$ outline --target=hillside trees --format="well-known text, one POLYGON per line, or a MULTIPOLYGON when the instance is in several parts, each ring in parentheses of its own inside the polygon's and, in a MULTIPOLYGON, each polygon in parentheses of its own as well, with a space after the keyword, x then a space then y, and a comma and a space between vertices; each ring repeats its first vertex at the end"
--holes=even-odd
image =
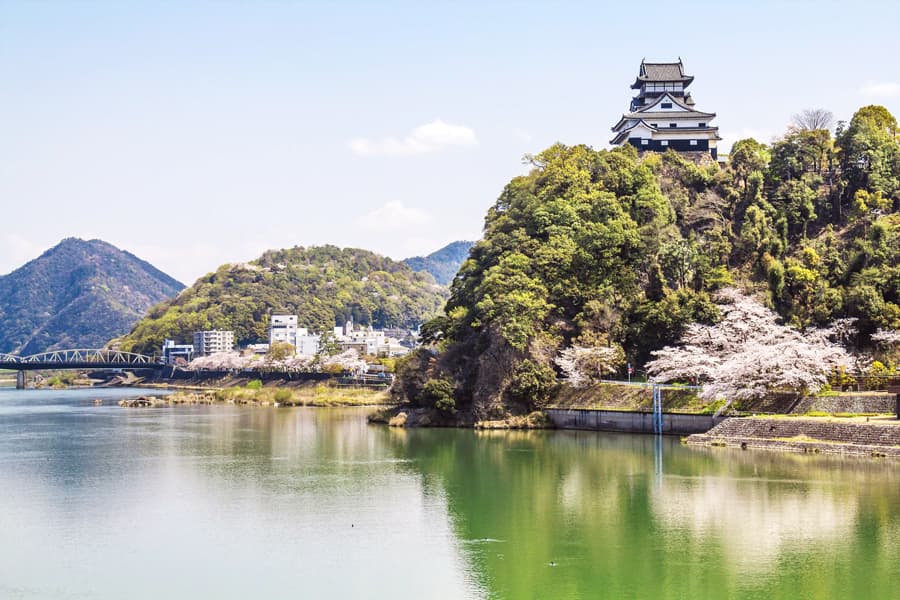
MULTIPOLYGON (((812 390, 822 383, 822 371, 807 377, 778 363, 769 345, 794 358, 784 364, 809 364, 827 355, 831 365, 844 360, 825 345, 802 346, 796 331, 824 331, 838 319, 854 318, 859 334, 855 343, 869 346, 871 333, 900 329, 900 229, 896 121, 883 107, 864 107, 832 137, 828 114, 807 114, 771 145, 748 139, 735 142, 727 165, 695 163, 675 153, 637 155, 631 146, 604 152, 558 144, 528 159, 533 171, 508 183, 485 219, 484 239, 476 244, 455 279, 444 316, 422 327, 430 347, 427 354, 407 361, 398 378, 399 395, 417 402, 429 377, 452 382, 456 407, 482 417, 540 406, 553 391, 554 375, 572 373, 577 350, 619 345, 629 361, 640 366, 692 328, 718 323, 722 308, 709 299, 718 290, 735 285, 760 292, 767 306, 764 322, 778 335, 755 344, 755 351, 733 359, 759 371, 779 372, 783 386, 812 390)), ((752 394, 774 388, 745 370, 734 370, 745 375, 752 394)), ((703 360, 687 361, 698 378, 715 365, 703 360)))
POLYGON ((268 340, 268 315, 280 312, 299 315, 299 325, 318 332, 329 331, 336 325, 351 319, 356 323, 378 327, 415 327, 438 313, 446 296, 446 289, 436 285, 429 274, 414 272, 405 265, 367 251, 325 246, 268 251, 250 264, 224 265, 215 272, 205 276, 175 298, 153 308, 120 343, 123 349, 152 353, 157 351, 163 339, 190 340, 194 331, 213 329, 233 330, 239 345, 268 340))
MULTIPOLYGON (((407 391, 407 400, 427 404, 420 370, 409 368, 415 360, 434 379, 453 381, 455 398, 482 419, 513 406, 525 411, 538 405, 550 394, 555 381, 555 360, 563 348, 591 348, 628 346, 633 353, 650 352, 641 334, 665 321, 667 333, 678 334, 682 325, 707 315, 705 289, 714 269, 723 270, 725 254, 709 256, 704 230, 685 238, 678 227, 678 212, 662 190, 655 170, 666 170, 669 183, 685 193, 681 208, 687 211, 709 186, 714 174, 678 160, 645 165, 632 147, 596 152, 584 146, 568 147, 558 144, 532 158, 533 171, 510 182, 487 214, 484 239, 476 244, 454 281, 444 318, 423 327, 441 351, 434 360, 408 359, 399 374, 398 389, 407 391), (655 276, 655 300, 646 299, 645 293, 655 276), (639 312, 646 305, 654 311, 639 312)), ((621 366, 623 355, 619 353, 611 368, 621 366)))

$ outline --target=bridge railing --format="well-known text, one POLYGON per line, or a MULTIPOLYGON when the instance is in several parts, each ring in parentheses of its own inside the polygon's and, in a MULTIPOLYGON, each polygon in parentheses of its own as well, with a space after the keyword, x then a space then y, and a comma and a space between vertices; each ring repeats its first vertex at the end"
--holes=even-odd
POLYGON ((135 353, 102 349, 71 349, 50 351, 26 356, 20 356, 5 354, 0 354, 0 363, 35 364, 45 364, 49 365, 62 364, 110 364, 126 366, 153 365, 160 364, 157 358, 135 353))

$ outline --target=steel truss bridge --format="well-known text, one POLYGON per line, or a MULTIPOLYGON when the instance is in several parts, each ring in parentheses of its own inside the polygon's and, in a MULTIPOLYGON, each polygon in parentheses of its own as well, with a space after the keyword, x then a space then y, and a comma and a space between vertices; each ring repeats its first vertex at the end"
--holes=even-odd
POLYGON ((157 358, 134 353, 100 349, 75 349, 51 351, 27 356, 20 356, 0 353, 0 369, 20 371, 33 370, 79 369, 118 369, 122 368, 137 369, 154 369, 162 366, 157 358))

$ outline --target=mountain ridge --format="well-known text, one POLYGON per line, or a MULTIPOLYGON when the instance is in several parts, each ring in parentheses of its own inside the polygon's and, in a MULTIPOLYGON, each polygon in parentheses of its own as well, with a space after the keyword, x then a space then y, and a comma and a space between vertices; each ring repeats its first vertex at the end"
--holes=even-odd
POLYGON ((25 355, 56 349, 76 347, 101 347, 109 339, 125 333, 149 307, 179 292, 183 285, 148 262, 103 240, 68 237, 8 274, 0 277, 0 351, 25 355))
POLYGON ((459 240, 451 243, 425 256, 416 256, 407 258, 402 261, 415 271, 425 271, 431 274, 439 284, 446 286, 450 284, 464 261, 475 242, 459 240))

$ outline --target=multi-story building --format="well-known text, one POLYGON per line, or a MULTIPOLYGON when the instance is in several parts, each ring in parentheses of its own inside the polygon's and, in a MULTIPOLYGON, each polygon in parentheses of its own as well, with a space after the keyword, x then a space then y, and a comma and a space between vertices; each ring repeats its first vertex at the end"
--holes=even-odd
POLYGON ((206 356, 220 352, 230 352, 234 347, 234 332, 225 330, 195 331, 193 342, 194 354, 197 356, 206 356))
POLYGON ((694 78, 685 74, 680 58, 677 63, 650 63, 642 61, 637 78, 631 87, 639 92, 632 100, 630 108, 612 128, 616 135, 610 142, 615 145, 631 144, 641 151, 663 152, 669 149, 681 152, 707 152, 715 159, 717 155, 718 128, 709 124, 717 115, 697 110, 690 92, 685 91, 694 78))
POLYGON ((278 343, 288 343, 296 347, 296 338, 298 334, 298 319, 297 315, 271 315, 269 323, 269 342, 270 346, 278 343))
POLYGON ((163 364, 170 366, 176 365, 181 358, 187 364, 193 359, 194 351, 194 346, 190 344, 177 344, 174 340, 165 339, 162 348, 162 354, 163 364))
POLYGON ((320 335, 310 334, 307 328, 298 327, 298 317, 294 315, 272 315, 270 319, 269 332, 269 346, 279 343, 287 343, 293 346, 297 354, 305 356, 313 356, 319 351, 320 335))

